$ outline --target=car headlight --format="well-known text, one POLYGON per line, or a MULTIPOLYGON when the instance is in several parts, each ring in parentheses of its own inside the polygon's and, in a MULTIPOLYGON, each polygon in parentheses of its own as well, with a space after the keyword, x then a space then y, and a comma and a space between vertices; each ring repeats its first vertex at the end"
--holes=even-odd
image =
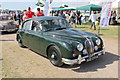
POLYGON ((80 52, 81 51, 83 50, 83 46, 80 42, 77 46, 77 48, 80 52))
POLYGON ((97 38, 96 43, 98 45, 100 45, 101 42, 99 38, 97 38))

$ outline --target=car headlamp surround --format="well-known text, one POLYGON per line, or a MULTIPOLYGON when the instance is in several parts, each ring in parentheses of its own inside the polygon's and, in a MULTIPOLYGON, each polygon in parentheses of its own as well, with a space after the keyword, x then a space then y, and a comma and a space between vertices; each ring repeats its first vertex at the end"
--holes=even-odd
POLYGON ((99 44, 100 46, 101 42, 99 38, 97 38, 96 43, 98 46, 99 44))
POLYGON ((79 43, 77 46, 77 49, 80 51, 82 51, 84 47, 83 44, 79 43))

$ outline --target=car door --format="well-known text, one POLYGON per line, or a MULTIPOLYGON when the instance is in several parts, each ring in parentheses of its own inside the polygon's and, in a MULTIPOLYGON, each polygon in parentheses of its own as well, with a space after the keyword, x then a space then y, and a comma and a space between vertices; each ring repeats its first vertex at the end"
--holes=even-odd
POLYGON ((36 52, 41 53, 39 54, 43 54, 42 50, 43 52, 42 48, 43 49, 42 47, 44 46, 40 44, 42 43, 44 39, 42 35, 42 30, 41 32, 40 23, 37 21, 33 21, 32 24, 31 30, 29 32, 30 36, 29 34, 29 48, 35 51, 36 52))
POLYGON ((21 32, 22 40, 23 44, 28 47, 29 47, 29 39, 30 31, 32 23, 32 21, 30 20, 28 21, 26 21, 24 22, 22 27, 23 27, 21 32))

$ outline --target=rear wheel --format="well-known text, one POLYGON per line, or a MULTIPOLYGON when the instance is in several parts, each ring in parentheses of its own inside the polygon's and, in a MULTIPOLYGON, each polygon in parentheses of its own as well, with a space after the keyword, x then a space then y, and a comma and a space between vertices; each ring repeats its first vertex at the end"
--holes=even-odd
POLYGON ((54 46, 51 46, 48 51, 48 57, 51 63, 56 66, 62 66, 63 64, 60 51, 58 47, 54 46))
POLYGON ((18 43, 20 47, 25 48, 25 46, 23 44, 21 38, 20 40, 20 36, 18 39, 18 43))

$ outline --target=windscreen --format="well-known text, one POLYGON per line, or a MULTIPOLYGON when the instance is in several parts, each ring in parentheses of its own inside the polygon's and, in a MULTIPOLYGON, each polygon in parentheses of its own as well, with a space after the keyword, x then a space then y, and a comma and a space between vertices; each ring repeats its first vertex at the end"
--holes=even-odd
POLYGON ((64 19, 52 19, 48 20, 42 20, 40 21, 43 31, 49 30, 52 29, 65 28, 71 28, 72 26, 64 19))

